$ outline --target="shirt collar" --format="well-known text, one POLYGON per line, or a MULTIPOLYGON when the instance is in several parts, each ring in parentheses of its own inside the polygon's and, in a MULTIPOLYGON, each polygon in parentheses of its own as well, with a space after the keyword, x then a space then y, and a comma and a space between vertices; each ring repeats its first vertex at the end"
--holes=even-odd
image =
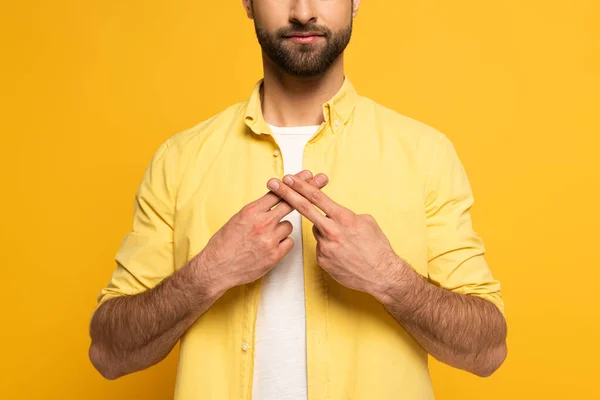
MULTIPOLYGON (((343 126, 349 121, 354 111, 355 105, 358 95, 349 79, 346 76, 342 86, 334 96, 322 106, 325 123, 329 124, 334 134, 342 130, 343 126)), ((263 78, 255 84, 255 85, 247 104, 245 112, 245 124, 256 134, 269 134, 270 130, 263 117, 260 96, 260 89, 263 83, 263 78)))

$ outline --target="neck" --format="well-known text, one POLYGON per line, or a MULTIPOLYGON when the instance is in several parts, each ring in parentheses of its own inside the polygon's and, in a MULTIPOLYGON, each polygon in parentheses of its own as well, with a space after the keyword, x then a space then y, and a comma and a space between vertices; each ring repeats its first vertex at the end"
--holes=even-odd
POLYGON ((294 126, 320 125, 324 119, 322 109, 323 104, 332 98, 340 89, 344 81, 343 54, 339 57, 329 69, 320 75, 313 77, 296 77, 285 74, 263 53, 264 80, 261 92, 262 111, 265 121, 271 125, 283 127, 294 126))

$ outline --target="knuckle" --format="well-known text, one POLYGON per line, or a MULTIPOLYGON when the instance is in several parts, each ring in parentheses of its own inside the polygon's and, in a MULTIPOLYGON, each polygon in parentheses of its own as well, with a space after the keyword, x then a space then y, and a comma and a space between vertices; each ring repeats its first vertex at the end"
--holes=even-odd
POLYGON ((271 251, 273 247, 274 243, 274 241, 272 238, 268 237, 262 237, 259 242, 259 245, 262 250, 267 251, 271 251))
POLYGON ((324 257, 328 257, 331 255, 332 251, 331 244, 327 243, 322 243, 320 247, 320 255, 324 257))
POLYGON ((322 259, 324 256, 323 248, 323 244, 320 242, 318 242, 316 248, 316 254, 317 260, 322 259))
POLYGON ((374 222, 374 218, 369 214, 359 214, 358 216, 357 214, 354 220, 355 223, 358 224, 364 223, 371 224, 374 222))
POLYGON ((264 257, 264 262, 267 266, 267 270, 274 266, 276 263, 277 265, 277 259, 274 254, 269 254, 264 257))
POLYGON ((274 252, 274 251, 270 253, 265 257, 267 264, 271 266, 277 264, 277 263, 279 260, 279 258, 277 252, 274 252))
POLYGON ((253 215, 255 210, 255 206, 253 203, 249 203, 251 204, 248 204, 243 207, 242 208, 238 214, 243 218, 248 218, 252 215, 253 215))
POLYGON ((359 219, 360 218, 355 215, 350 214, 343 212, 338 216, 338 220, 339 220, 341 225, 347 227, 352 227, 358 224, 359 219))
POLYGON ((318 203, 323 199, 323 192, 322 192, 319 190, 312 190, 312 193, 310 194, 310 198, 313 202, 318 203))
POLYGON ((324 231, 325 235, 331 240, 335 241, 339 239, 340 235, 340 231, 339 230, 336 226, 325 226, 324 231))
POLYGON ((363 213, 362 218, 370 222, 374 222, 375 220, 375 218, 370 214, 364 214, 363 213))
POLYGON ((350 210, 342 210, 341 214, 342 218, 346 220, 347 222, 351 223, 356 221, 358 216, 354 213, 349 211, 350 210))
POLYGON ((289 221, 285 220, 287 221, 283 221, 282 224, 284 225, 285 231, 285 232, 289 232, 286 235, 286 236, 290 234, 293 230, 293 224, 289 221))
POLYGON ((305 214, 309 212, 310 208, 309 202, 303 201, 298 204, 297 209, 301 214, 305 214))
POLYGON ((335 243, 336 243, 340 242, 341 238, 341 233, 337 230, 331 234, 330 235, 330 240, 335 243))
POLYGON ((257 221, 253 224, 252 229, 252 234, 256 235, 260 235, 264 234, 267 230, 268 229, 269 221, 265 219, 257 221))
POLYGON ((269 253, 268 257, 271 263, 274 264, 278 263, 284 256, 288 251, 289 247, 290 244, 293 248, 293 240, 292 243, 291 243, 287 243, 287 246, 283 247, 279 247, 279 241, 277 241, 276 245, 273 249, 271 253, 269 253))
POLYGON ((317 259, 318 264, 323 265, 325 261, 325 259, 323 255, 321 254, 317 254, 316 261, 317 259))

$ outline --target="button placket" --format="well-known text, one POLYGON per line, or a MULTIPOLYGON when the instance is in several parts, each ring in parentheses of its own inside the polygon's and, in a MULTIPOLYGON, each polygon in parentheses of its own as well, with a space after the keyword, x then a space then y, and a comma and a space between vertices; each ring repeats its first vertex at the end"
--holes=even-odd
MULTIPOLYGON (((307 343, 307 381, 313 383, 308 386, 308 398, 330 399, 330 381, 328 352, 324 351, 329 347, 328 326, 328 303, 329 291, 326 273, 314 261, 316 256, 312 247, 303 246, 305 288, 307 343)), ((323 152, 323 148, 331 145, 332 124, 336 126, 335 122, 324 127, 323 132, 318 133, 319 138, 313 142, 310 146, 306 146, 303 156, 303 168, 313 171, 326 172, 323 152)), ((313 238, 311 223, 303 218, 301 224, 303 243, 310 243, 313 238)))
POLYGON ((242 336, 237 338, 241 343, 240 349, 241 349, 240 355, 241 363, 240 396, 240 400, 247 400, 251 399, 252 387, 253 353, 251 345, 254 339, 254 320, 256 313, 256 308, 258 304, 258 300, 256 291, 259 289, 256 282, 243 286, 244 312, 242 326, 242 336))

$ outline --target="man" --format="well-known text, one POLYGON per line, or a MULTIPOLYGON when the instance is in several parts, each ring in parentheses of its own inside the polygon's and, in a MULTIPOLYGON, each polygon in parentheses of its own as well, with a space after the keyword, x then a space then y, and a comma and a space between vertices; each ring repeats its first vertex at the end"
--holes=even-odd
POLYGON ((433 397, 426 355, 481 376, 491 375, 506 357, 506 327, 499 284, 492 276, 484 258, 483 243, 473 230, 469 212, 473 199, 469 182, 451 142, 441 133, 359 96, 344 74, 343 56, 361 0, 242 0, 263 51, 264 79, 257 84, 248 101, 237 104, 208 120, 167 140, 154 155, 137 193, 133 227, 116 256, 117 266, 109 285, 102 292, 91 325, 90 361, 109 380, 146 368, 162 360, 181 338, 176 399, 429 399, 433 397))

